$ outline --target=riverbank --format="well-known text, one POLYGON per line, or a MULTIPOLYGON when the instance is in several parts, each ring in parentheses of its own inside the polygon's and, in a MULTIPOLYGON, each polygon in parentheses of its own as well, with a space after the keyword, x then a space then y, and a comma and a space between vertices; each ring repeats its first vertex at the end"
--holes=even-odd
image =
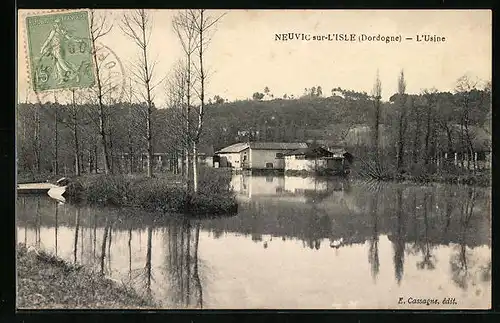
POLYGON ((452 184, 471 185, 483 187, 490 187, 492 183, 492 179, 491 170, 487 169, 479 170, 474 173, 470 171, 464 171, 456 169, 453 171, 441 171, 427 172, 423 169, 419 168, 399 173, 395 171, 386 170, 378 171, 374 170, 370 171, 365 170, 355 167, 349 176, 353 178, 372 179, 387 182, 401 182, 421 184, 440 183, 452 184))
POLYGON ((27 248, 22 244, 18 244, 17 249, 17 307, 22 308, 39 309, 43 308, 72 309, 98 309, 111 308, 115 309, 136 308, 150 308, 155 306, 152 302, 143 298, 132 289, 124 286, 120 286, 116 283, 83 267, 74 265, 45 252, 27 248))
POLYGON ((214 215, 233 214, 237 212, 238 206, 235 196, 230 184, 231 178, 231 173, 226 171, 206 168, 200 171, 197 193, 192 192, 181 178, 169 176, 159 176, 151 178, 135 175, 103 175, 81 176, 73 179, 67 188, 64 197, 71 201, 78 202, 84 201, 93 204, 143 208, 149 211, 157 211, 165 213, 181 213, 199 216, 204 215, 210 216, 214 215))
POLYGON ((482 173, 473 175, 471 174, 460 175, 452 174, 433 174, 416 176, 412 175, 402 175, 395 178, 395 180, 400 181, 418 183, 440 183, 453 184, 472 185, 484 187, 488 187, 491 186, 492 179, 490 171, 487 173, 482 173))

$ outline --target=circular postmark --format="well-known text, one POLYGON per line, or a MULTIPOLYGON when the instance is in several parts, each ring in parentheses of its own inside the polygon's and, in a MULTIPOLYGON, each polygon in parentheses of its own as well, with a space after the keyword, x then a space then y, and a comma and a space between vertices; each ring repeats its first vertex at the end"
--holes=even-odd
POLYGON ((95 54, 96 62, 96 74, 98 74, 98 80, 101 84, 101 94, 105 103, 110 104, 122 101, 125 91, 126 83, 125 70, 121 61, 114 51, 109 47, 101 43, 96 44, 95 54))

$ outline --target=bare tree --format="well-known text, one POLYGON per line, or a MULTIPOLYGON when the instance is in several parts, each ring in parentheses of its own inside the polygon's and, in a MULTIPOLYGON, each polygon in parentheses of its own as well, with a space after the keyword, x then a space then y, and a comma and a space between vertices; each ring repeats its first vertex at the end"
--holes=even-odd
POLYGON ((153 78, 156 62, 150 59, 150 39, 152 28, 152 20, 146 9, 139 9, 123 15, 121 28, 125 35, 129 37, 140 49, 140 56, 139 60, 132 64, 131 72, 136 83, 144 89, 138 91, 141 102, 146 102, 147 111, 146 116, 146 132, 145 136, 147 141, 147 176, 152 178, 153 174, 152 162, 153 156, 151 116, 153 111, 153 103, 154 97, 153 92, 155 87, 161 83, 161 81, 153 85, 153 78))
POLYGON ((425 156, 424 161, 425 165, 429 165, 433 153, 431 150, 431 139, 435 141, 434 130, 435 130, 434 123, 434 117, 433 112, 436 106, 437 98, 436 93, 437 95, 437 91, 434 87, 433 89, 427 90, 427 89, 423 91, 423 94, 426 99, 426 106, 427 104, 426 113, 426 130, 424 142, 425 156))
MULTIPOLYGON (((54 92, 54 106, 53 104, 54 110, 54 174, 58 174, 59 172, 59 162, 58 164, 59 157, 58 148, 59 150, 58 136, 59 138, 58 125, 58 104, 56 96, 54 92)), ((38 115, 37 124, 37 134, 39 134, 40 130, 40 122, 39 117, 38 115)), ((37 159, 38 165, 38 171, 40 167, 39 161, 39 158, 37 159)), ((38 146, 38 155, 39 153, 40 155, 40 150, 38 146)), ((39 141, 38 145, 41 143, 39 141)), ((39 115, 39 111, 37 114, 39 115)))
POLYGON ((192 138, 189 113, 191 109, 188 110, 186 100, 187 102, 187 75, 188 73, 185 62, 181 59, 174 67, 166 82, 167 100, 168 100, 167 105, 169 109, 167 124, 168 124, 172 131, 164 134, 179 145, 176 145, 182 149, 184 156, 181 170, 189 186, 190 179, 188 174, 188 170, 190 163, 190 158, 188 158, 189 148, 192 138))
POLYGON ((379 164, 379 134, 381 110, 381 97, 382 87, 381 82, 379 76, 379 72, 377 69, 376 77, 373 89, 372 94, 374 101, 375 114, 374 117, 373 139, 373 143, 376 159, 376 163, 379 164))
POLYGON ((114 25, 108 24, 106 15, 97 18, 94 10, 90 10, 90 26, 92 53, 94 61, 96 81, 97 86, 96 91, 98 107, 99 123, 99 130, 101 142, 103 148, 104 160, 104 168, 105 174, 109 174, 112 170, 110 164, 110 159, 108 149, 106 129, 107 123, 103 98, 105 94, 103 87, 103 82, 100 70, 101 69, 100 62, 103 59, 99 59, 98 54, 98 40, 109 33, 114 25))
MULTIPOLYGON (((474 105, 474 93, 477 89, 479 81, 473 79, 467 75, 464 75, 457 80, 457 84, 455 90, 459 98, 460 116, 460 121, 462 149, 467 152, 466 155, 467 165, 468 169, 470 165, 470 160, 474 161, 473 168, 475 171, 477 164, 476 166, 474 155, 475 155, 475 151, 470 130, 469 128, 471 121, 470 122, 471 111, 474 105)), ((486 86, 486 91, 488 88, 488 83, 486 86)))
POLYGON ((406 99, 407 97, 405 92, 406 90, 406 82, 404 76, 404 72, 402 69, 400 75, 398 79, 398 96, 397 103, 399 106, 398 134, 398 140, 397 163, 397 169, 399 170, 403 167, 404 157, 404 151, 405 141, 404 141, 406 129, 406 122, 407 124, 406 116, 407 112, 406 105, 406 99))
MULTIPOLYGON (((61 124, 62 123, 71 129, 73 137, 74 145, 75 165, 75 175, 80 177, 81 171, 81 160, 80 156, 81 156, 80 150, 78 129, 80 125, 79 115, 79 111, 80 107, 77 107, 76 102, 75 93, 76 89, 71 89, 71 103, 68 107, 68 120, 61 120, 61 124)), ((55 116, 56 130, 57 128, 57 108, 55 112, 55 116)))
POLYGON ((184 121, 186 129, 184 133, 186 138, 184 148, 185 167, 183 169, 188 184, 189 186, 190 178, 189 170, 190 160, 189 155, 192 141, 190 119, 192 103, 192 87, 194 82, 193 63, 193 56, 198 46, 197 31, 195 26, 194 15, 188 9, 180 12, 173 18, 173 28, 181 44, 185 60, 184 59, 185 68, 179 67, 176 74, 177 83, 181 82, 184 84, 179 84, 182 91, 181 106, 183 106, 184 114, 186 116, 184 121))
POLYGON ((223 14, 215 18, 209 15, 206 15, 206 10, 202 9, 197 10, 189 10, 189 14, 192 20, 198 41, 197 47, 198 51, 198 64, 197 68, 199 84, 199 89, 195 89, 198 95, 200 101, 200 105, 196 111, 198 121, 196 126, 192 144, 193 158, 193 189, 195 193, 198 191, 198 174, 197 165, 198 145, 203 129, 203 122, 205 110, 205 84, 207 75, 204 64, 205 52, 207 47, 211 40, 210 30, 225 15, 223 14))

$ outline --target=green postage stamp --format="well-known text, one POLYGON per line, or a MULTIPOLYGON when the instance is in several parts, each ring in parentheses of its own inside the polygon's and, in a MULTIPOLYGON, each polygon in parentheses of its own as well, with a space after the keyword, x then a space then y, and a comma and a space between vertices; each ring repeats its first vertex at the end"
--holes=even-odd
POLYGON ((26 25, 29 51, 30 69, 33 88, 35 92, 68 88, 80 88, 93 87, 95 79, 94 75, 88 13, 83 11, 64 13, 28 16, 26 20, 26 25))

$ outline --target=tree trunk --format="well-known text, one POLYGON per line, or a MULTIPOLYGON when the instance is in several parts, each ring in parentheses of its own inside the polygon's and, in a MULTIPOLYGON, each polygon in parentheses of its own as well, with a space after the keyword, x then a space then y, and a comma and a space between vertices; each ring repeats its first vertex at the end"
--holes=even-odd
MULTIPOLYGON (((153 175, 152 161, 153 157, 152 134, 151 122, 152 108, 152 103, 150 83, 150 74, 147 58, 147 47, 143 45, 143 56, 145 77, 145 83, 147 99, 147 118, 146 123, 147 129, 147 151, 148 155, 147 166, 147 177, 152 177, 153 175)), ((145 18, 142 14, 142 35, 143 43, 146 44, 146 29, 145 18)))
MULTIPOLYGON (((58 139, 58 112, 57 107, 55 107, 54 114, 54 141, 55 139, 54 152, 55 156, 54 157, 54 174, 58 174, 59 173, 58 166, 58 144, 59 146, 58 139)), ((37 126, 38 130, 36 131, 39 132, 39 123, 37 126)))
POLYGON ((76 176, 80 176, 81 175, 80 166, 80 152, 79 148, 78 131, 78 127, 75 120, 74 128, 73 126, 73 132, 75 144, 75 174, 76 176))
POLYGON ((110 173, 113 173, 115 171, 114 164, 114 157, 113 142, 113 138, 112 127, 108 128, 109 146, 109 166, 110 173))
POLYGON ((378 166, 379 162, 379 135, 380 129, 379 131, 380 125, 380 100, 377 98, 375 102, 375 114, 374 135, 374 141, 375 161, 378 166))
POLYGON ((98 172, 98 149, 97 145, 94 145, 94 166, 95 174, 99 173, 98 172))
POLYGON ((404 157, 404 115, 402 112, 400 117, 399 124, 399 138, 398 142, 397 163, 397 169, 399 170, 403 167, 404 157))
POLYGON ((426 127, 426 132, 424 144, 425 154, 425 160, 424 158, 425 165, 428 165, 430 160, 430 156, 429 145, 430 139, 431 133, 430 135, 431 129, 431 106, 429 106, 427 110, 426 127))
POLYGON ((416 118, 416 123, 415 134, 413 144, 413 163, 416 164, 418 163, 419 154, 420 146, 420 119, 417 115, 416 118))
POLYGON ((199 60, 200 82, 201 87, 200 94, 200 107, 198 113, 198 122, 196 134, 193 143, 193 190, 196 194, 198 191, 198 175, 197 171, 198 153, 198 145, 202 131, 203 123, 204 108, 205 102, 204 100, 205 96, 204 90, 205 82, 205 73, 203 64, 204 46, 204 33, 205 29, 204 22, 204 11, 203 8, 200 12, 200 21, 198 33, 199 38, 198 49, 199 49, 198 56, 199 60))
POLYGON ((198 149, 196 141, 195 143, 194 141, 192 146, 193 150, 192 167, 193 183, 193 192, 196 193, 198 192, 198 176, 197 161, 198 149))
POLYGON ((95 39, 92 43, 93 49, 93 57, 95 62, 97 90, 98 100, 99 124, 99 131, 101 143, 102 147, 103 147, 104 167, 105 174, 109 174, 111 170, 110 165, 106 136, 106 118, 104 110, 105 109, 103 101, 102 85, 99 72, 99 65, 97 62, 97 54, 95 44, 95 39))

